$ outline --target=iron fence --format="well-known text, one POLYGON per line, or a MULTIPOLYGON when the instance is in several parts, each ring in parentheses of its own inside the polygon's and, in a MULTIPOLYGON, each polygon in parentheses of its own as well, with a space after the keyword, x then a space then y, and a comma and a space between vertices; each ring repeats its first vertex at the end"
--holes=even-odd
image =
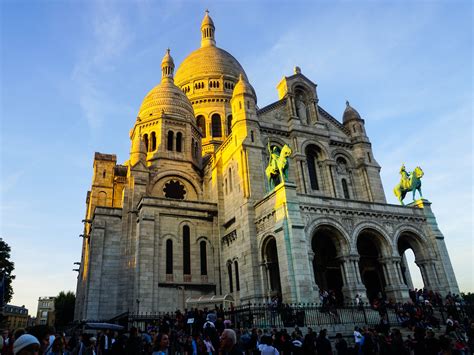
MULTIPOLYGON (((401 326, 402 322, 395 308, 387 307, 380 309, 375 309, 368 304, 360 305, 351 304, 336 308, 314 303, 304 304, 287 304, 276 307, 265 304, 246 304, 224 309, 217 309, 217 316, 222 318, 231 320, 233 327, 258 328, 308 327, 319 328, 337 325, 348 326, 366 326, 375 327, 380 323, 382 316, 386 315, 388 323, 391 327, 401 326)), ((158 326, 164 319, 168 319, 172 327, 176 317, 175 312, 138 313, 131 313, 127 312, 113 319, 113 322, 129 328, 133 326, 143 330, 150 326, 158 326)), ((430 306, 420 305, 424 313, 430 313, 444 325, 448 316, 452 317, 457 320, 461 320, 467 317, 474 317, 474 305, 430 306)), ((201 324, 206 320, 191 312, 183 314, 184 323, 188 324, 190 328, 195 324, 201 324), (190 318, 194 319, 192 323, 187 322, 190 318)))

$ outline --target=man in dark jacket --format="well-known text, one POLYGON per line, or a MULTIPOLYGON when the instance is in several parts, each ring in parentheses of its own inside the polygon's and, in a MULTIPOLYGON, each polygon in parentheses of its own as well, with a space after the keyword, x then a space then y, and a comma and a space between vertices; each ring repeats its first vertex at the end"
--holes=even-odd
POLYGON ((143 343, 141 338, 138 333, 138 329, 136 327, 132 327, 130 330, 130 336, 126 343, 125 348, 125 354, 128 355, 134 355, 141 354, 143 349, 143 343))

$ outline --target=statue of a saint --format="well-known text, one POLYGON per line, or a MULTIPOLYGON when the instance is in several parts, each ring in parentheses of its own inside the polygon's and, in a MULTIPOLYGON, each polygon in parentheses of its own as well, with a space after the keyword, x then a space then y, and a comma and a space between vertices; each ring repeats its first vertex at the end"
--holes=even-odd
POLYGON ((278 147, 276 146, 275 146, 272 148, 271 149, 270 142, 268 142, 267 149, 269 153, 269 162, 268 164, 273 170, 274 171, 278 170, 278 165, 277 163, 280 155, 280 151, 278 147))
POLYGON ((302 122, 307 123, 307 117, 306 106, 303 99, 302 95, 298 95, 297 99, 296 100, 296 107, 297 115, 302 122))

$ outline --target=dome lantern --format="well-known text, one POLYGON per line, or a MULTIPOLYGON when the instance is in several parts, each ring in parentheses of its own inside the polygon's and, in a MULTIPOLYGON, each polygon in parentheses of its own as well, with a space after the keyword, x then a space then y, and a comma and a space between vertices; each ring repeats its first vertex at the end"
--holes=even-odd
POLYGON ((214 46, 216 45, 215 36, 214 37, 215 31, 215 27, 213 21, 209 15, 209 10, 205 10, 205 15, 201 24, 201 32, 202 36, 201 43, 201 47, 210 46, 214 46))
POLYGON ((170 49, 168 48, 166 53, 162 60, 161 64, 162 72, 162 81, 169 80, 173 81, 174 66, 174 62, 173 59, 170 54, 170 49))

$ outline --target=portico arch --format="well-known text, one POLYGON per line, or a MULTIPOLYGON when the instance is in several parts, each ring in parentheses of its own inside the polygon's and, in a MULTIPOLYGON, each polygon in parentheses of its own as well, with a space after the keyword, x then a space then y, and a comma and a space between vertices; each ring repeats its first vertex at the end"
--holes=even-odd
POLYGON ((320 225, 314 230, 311 241, 311 246, 314 253, 313 264, 313 269, 315 281, 321 290, 325 290, 329 292, 334 292, 338 301, 343 302, 343 288, 345 284, 344 274, 341 265, 342 256, 347 248, 347 243, 342 233, 337 229, 330 225, 320 225))
POLYGON ((412 280, 412 276, 409 269, 406 254, 408 250, 412 251, 415 257, 414 261, 420 272, 424 287, 428 288, 437 281, 435 276, 435 280, 428 276, 432 270, 429 255, 429 247, 425 241, 417 234, 410 230, 403 230, 398 236, 396 240, 397 251, 401 258, 400 263, 401 280, 408 288, 414 288, 412 280))
POLYGON ((360 257, 359 262, 359 269, 362 281, 366 288, 367 296, 371 302, 375 299, 385 295, 384 289, 387 284, 388 275, 386 275, 386 270, 381 262, 384 257, 391 257, 390 248, 380 231, 370 228, 365 229, 361 230, 357 237, 357 250, 360 257))

